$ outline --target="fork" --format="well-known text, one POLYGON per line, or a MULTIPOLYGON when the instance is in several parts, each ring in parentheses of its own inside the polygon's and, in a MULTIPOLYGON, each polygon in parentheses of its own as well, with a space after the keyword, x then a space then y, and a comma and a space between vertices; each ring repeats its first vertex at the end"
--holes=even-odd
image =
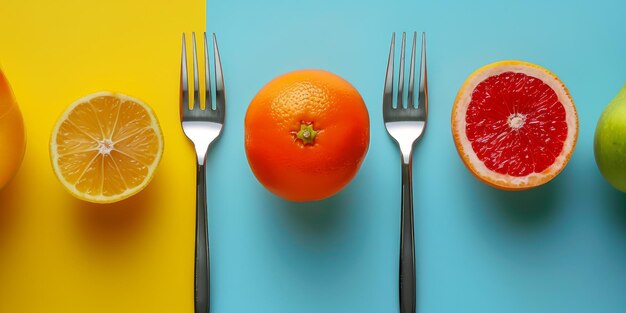
POLYGON ((194 303, 195 313, 208 313, 210 309, 210 297, 209 292, 210 284, 209 247, 207 227, 206 170, 206 154, 211 143, 220 135, 225 119, 225 101, 224 82, 221 63, 215 33, 212 34, 214 53, 215 99, 216 105, 213 109, 208 47, 206 33, 204 33, 205 86, 204 90, 205 108, 201 108, 195 33, 192 33, 193 57, 193 107, 189 107, 190 98, 187 65, 187 57, 185 36, 183 32, 182 41, 182 49, 180 87, 180 113, 183 132, 194 145, 197 159, 196 186, 196 228, 195 251, 194 280, 194 303))
POLYGON ((398 144, 402 158, 401 226, 400 245, 399 280, 399 300, 401 313, 416 313, 416 289, 415 256, 412 181, 412 159, 413 145, 422 135, 426 127, 428 107, 428 94, 426 64, 425 33, 422 33, 420 71, 417 108, 414 103, 415 63, 417 33, 413 32, 413 41, 409 73, 409 79, 406 105, 404 105, 404 72, 406 33, 403 32, 401 45, 396 107, 393 106, 394 90, 394 70, 395 32, 392 36, 385 81, 383 97, 383 118, 387 132, 398 144))

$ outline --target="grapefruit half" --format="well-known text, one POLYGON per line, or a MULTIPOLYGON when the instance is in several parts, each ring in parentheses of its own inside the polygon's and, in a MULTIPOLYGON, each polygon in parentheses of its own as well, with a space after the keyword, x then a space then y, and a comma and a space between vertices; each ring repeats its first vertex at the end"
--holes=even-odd
POLYGON ((452 131, 455 144, 461 158, 473 175, 488 185, 505 190, 522 190, 532 188, 548 182, 561 172, 568 162, 576 144, 578 131, 578 120, 576 108, 567 89, 558 77, 543 67, 522 61, 500 61, 482 67, 469 76, 458 92, 452 111, 452 131))

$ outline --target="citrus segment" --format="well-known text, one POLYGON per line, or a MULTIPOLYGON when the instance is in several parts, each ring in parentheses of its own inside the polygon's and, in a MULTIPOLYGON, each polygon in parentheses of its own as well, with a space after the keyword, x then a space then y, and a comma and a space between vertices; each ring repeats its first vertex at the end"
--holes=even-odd
POLYGON ((51 154, 54 171, 61 182, 73 195, 84 200, 101 203, 119 201, 136 193, 145 187, 150 180, 161 157, 163 146, 162 134, 155 116, 150 107, 136 99, 123 95, 104 92, 88 96, 77 101, 69 107, 57 123, 53 132, 51 142, 51 154))
POLYGON ((455 143, 464 162, 476 177, 492 186, 504 189, 526 189, 545 183, 557 175, 568 162, 576 142, 578 127, 578 121, 575 107, 567 90, 558 77, 542 67, 521 61, 503 61, 488 65, 478 70, 469 77, 459 91, 453 109, 452 126, 455 143))

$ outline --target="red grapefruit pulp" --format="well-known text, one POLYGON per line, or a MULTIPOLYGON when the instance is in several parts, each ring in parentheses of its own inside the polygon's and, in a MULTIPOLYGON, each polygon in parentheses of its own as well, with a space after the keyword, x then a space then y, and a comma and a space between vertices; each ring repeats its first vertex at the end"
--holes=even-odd
POLYGON ((455 143, 463 160, 472 173, 481 180, 497 188, 512 190, 527 189, 546 183, 558 174, 568 162, 576 142, 578 127, 576 109, 566 88, 555 75, 543 68, 533 64, 517 61, 503 61, 488 65, 478 70, 470 76, 460 90, 453 108, 452 126, 455 143))

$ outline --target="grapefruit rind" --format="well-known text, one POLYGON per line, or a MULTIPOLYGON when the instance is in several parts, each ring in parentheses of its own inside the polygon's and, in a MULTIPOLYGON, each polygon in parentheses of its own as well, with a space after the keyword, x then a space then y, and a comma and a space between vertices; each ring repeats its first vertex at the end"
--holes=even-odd
POLYGON ((473 175, 483 182, 493 187, 505 190, 523 190, 535 187, 548 182, 561 172, 568 162, 577 142, 578 128, 578 121, 577 112, 569 91, 558 77, 548 70, 540 66, 527 62, 511 60, 492 63, 477 70, 468 77, 460 89, 456 97, 452 113, 452 130, 454 141, 460 156, 473 175), (466 122, 465 118, 472 94, 477 85, 489 77, 501 74, 507 72, 522 73, 540 79, 555 92, 566 113, 566 122, 568 126, 568 132, 561 152, 552 165, 540 173, 532 173, 526 176, 518 177, 499 173, 489 169, 478 157, 472 147, 466 133, 466 122))
POLYGON ((162 156, 164 143, 162 131, 153 109, 143 102, 137 99, 123 94, 105 91, 94 93, 79 99, 69 105, 57 121, 51 134, 50 149, 51 162, 55 175, 67 191, 80 200, 96 203, 106 204, 120 201, 130 197, 136 194, 145 188, 153 178, 156 168, 160 162, 162 156), (148 173, 143 181, 136 186, 125 190, 124 192, 110 196, 98 195, 93 195, 79 191, 75 186, 66 179, 61 170, 58 163, 59 156, 57 152, 57 144, 56 140, 60 127, 78 105, 89 102, 92 100, 102 96, 109 96, 117 98, 123 101, 131 101, 143 107, 148 113, 151 119, 150 127, 154 130, 158 139, 159 147, 153 163, 147 166, 148 173))

